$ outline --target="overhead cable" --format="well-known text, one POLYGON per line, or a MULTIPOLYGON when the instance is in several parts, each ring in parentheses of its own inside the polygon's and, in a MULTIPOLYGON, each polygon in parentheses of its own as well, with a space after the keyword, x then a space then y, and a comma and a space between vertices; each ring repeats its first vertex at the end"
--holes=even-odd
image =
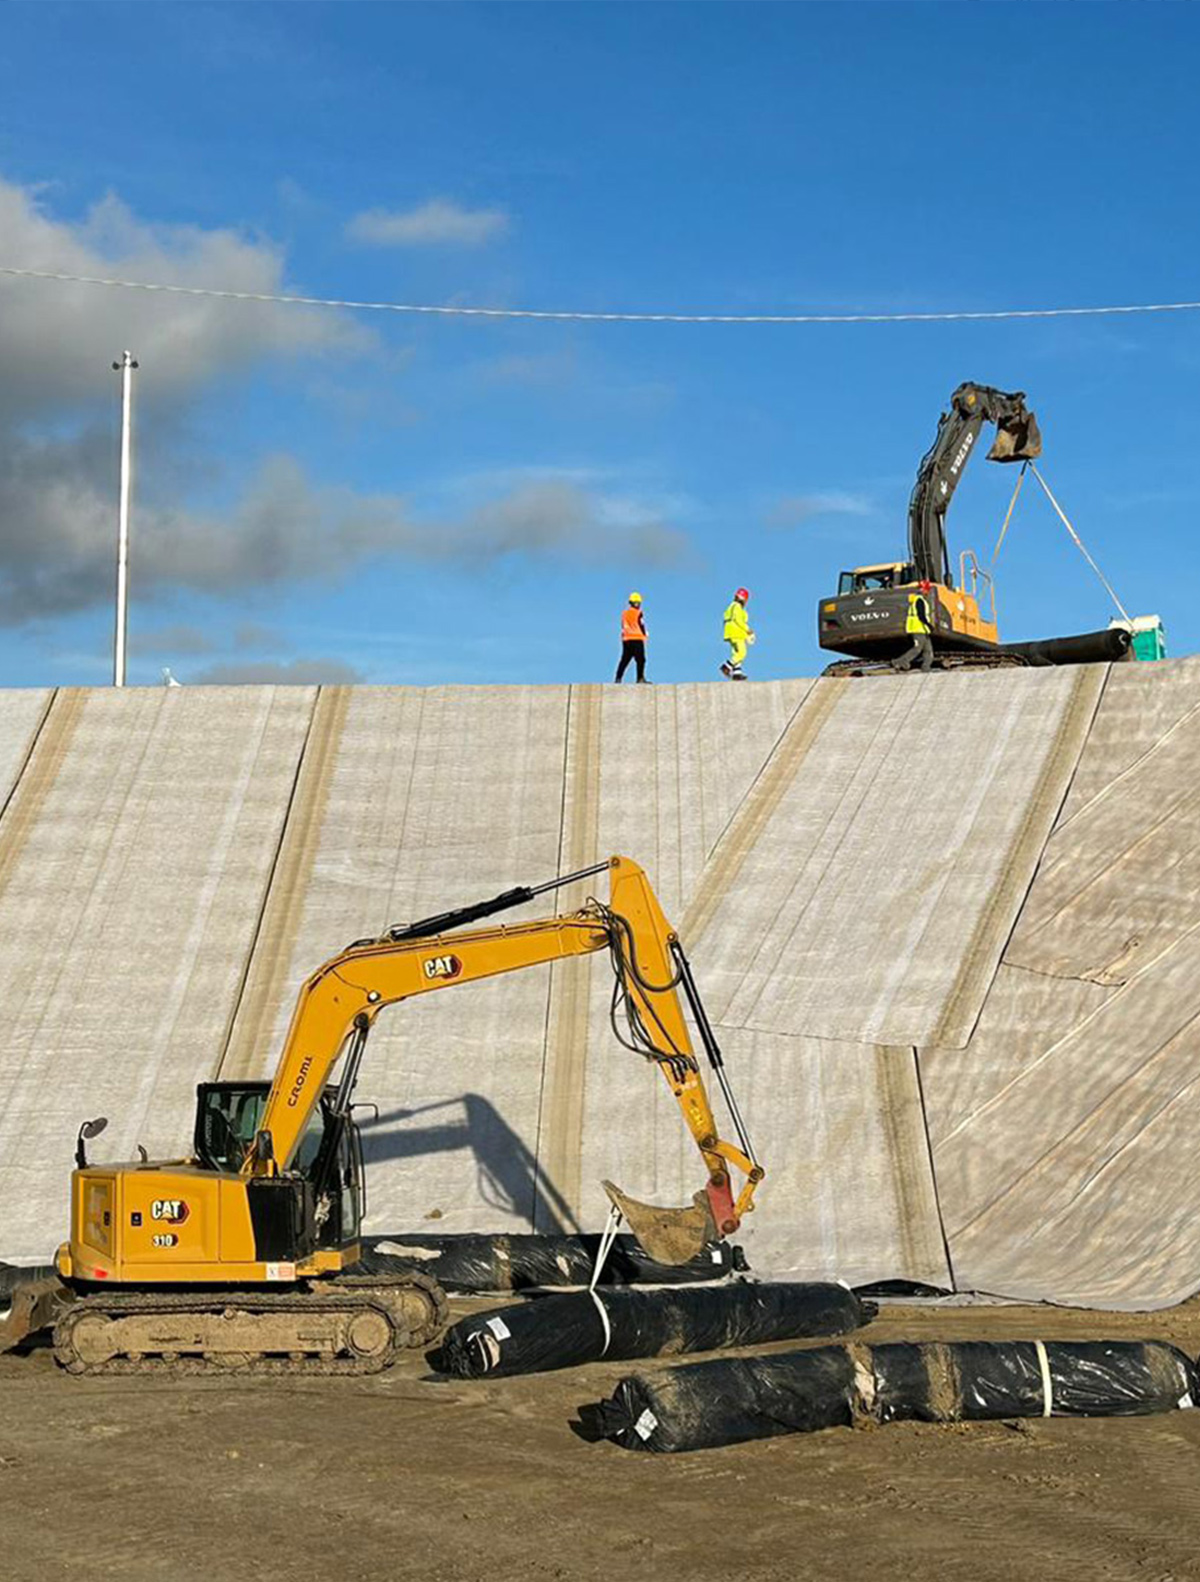
POLYGON ((562 310, 409 303, 316 297, 296 294, 257 292, 94 276, 0 265, 0 276, 234 301, 391 313, 414 316, 622 323, 724 324, 737 325, 764 324, 784 325, 967 322, 1091 317, 1200 311, 1200 301, 1016 309, 886 313, 776 313, 754 314, 562 310))

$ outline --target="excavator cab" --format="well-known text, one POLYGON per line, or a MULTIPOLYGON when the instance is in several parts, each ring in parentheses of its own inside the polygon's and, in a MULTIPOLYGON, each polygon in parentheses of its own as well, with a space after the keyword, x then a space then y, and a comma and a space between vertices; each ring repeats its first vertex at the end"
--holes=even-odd
MULTIPOLYGON (((358 1242, 365 1205, 365 1181, 360 1134, 351 1114, 339 1112, 337 1085, 331 1085, 325 1090, 304 1131, 288 1175, 304 1184, 299 1189, 311 1250, 342 1247, 358 1242)), ((195 1160, 199 1167, 237 1176, 260 1129, 271 1087, 267 1081, 213 1082, 198 1084, 194 1144, 195 1160)))

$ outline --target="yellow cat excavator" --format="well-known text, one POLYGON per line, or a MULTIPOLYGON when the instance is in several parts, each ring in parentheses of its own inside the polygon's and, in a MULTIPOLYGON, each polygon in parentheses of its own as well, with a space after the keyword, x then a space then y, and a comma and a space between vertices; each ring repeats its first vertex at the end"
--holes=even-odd
POLYGON ((620 1043, 660 1066, 705 1164, 707 1180, 688 1208, 664 1209, 640 1203, 606 1182, 605 1189, 653 1260, 685 1263, 709 1242, 735 1232, 762 1177, 680 941, 667 922, 642 868, 625 857, 610 861, 358 941, 320 967, 302 987, 273 1082, 204 1082, 198 1088, 193 1154, 188 1160, 89 1166, 84 1145, 106 1125, 102 1117, 81 1126, 71 1187, 71 1232, 56 1256, 57 1279, 30 1280, 17 1289, 0 1336, 0 1351, 52 1324, 57 1359, 74 1374, 236 1369, 259 1373, 367 1373, 389 1366, 400 1350, 429 1342, 445 1322, 445 1296, 435 1281, 417 1271, 389 1276, 357 1272, 365 1180, 352 1100, 371 1027, 387 1005, 517 970, 608 950, 615 974, 611 1021, 620 1043), (465 926, 604 871, 610 876, 609 904, 592 900, 574 914, 471 930, 465 926), (739 1142, 721 1139, 691 1042, 680 991, 729 1109, 739 1142))

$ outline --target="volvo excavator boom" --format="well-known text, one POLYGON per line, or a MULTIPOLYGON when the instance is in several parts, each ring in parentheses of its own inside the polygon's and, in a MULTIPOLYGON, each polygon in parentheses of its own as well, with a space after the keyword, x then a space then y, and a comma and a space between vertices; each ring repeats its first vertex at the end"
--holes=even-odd
POLYGON ((997 434, 986 459, 999 462, 1025 461, 1041 455, 1041 439, 1036 417, 1026 408, 1024 392, 1007 393, 986 385, 963 383, 953 392, 948 410, 940 417, 936 438, 920 465, 909 504, 909 553, 916 580, 954 586, 945 528, 946 513, 985 423, 995 423, 997 434))
POLYGON ((1035 416, 1025 405, 1024 392, 1007 392, 970 382, 959 385, 941 416, 935 438, 920 464, 908 508, 908 559, 863 566, 841 573, 836 597, 822 599, 818 612, 818 638, 823 649, 869 661, 887 661, 899 655, 912 641, 906 628, 909 595, 921 591, 930 609, 934 652, 979 660, 996 655, 999 642, 991 581, 969 550, 963 554, 957 579, 952 568, 946 533, 946 513, 985 424, 995 424, 996 436, 987 459, 999 462, 1023 462, 1041 455, 1041 436, 1035 416))

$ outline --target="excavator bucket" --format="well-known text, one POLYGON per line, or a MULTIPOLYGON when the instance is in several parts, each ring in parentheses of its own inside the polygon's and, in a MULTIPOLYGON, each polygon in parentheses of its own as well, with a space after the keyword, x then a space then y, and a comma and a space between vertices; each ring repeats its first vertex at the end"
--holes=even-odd
POLYGON ((671 1265, 686 1265, 699 1255, 706 1246, 718 1239, 718 1233, 707 1196, 703 1191, 696 1193, 691 1207, 667 1208, 642 1203, 630 1197, 608 1180, 602 1184, 613 1206, 619 1210, 639 1244, 654 1262, 671 1265))
POLYGON ((0 1321, 0 1354, 20 1345, 32 1336, 51 1328, 73 1298, 71 1292, 55 1275, 26 1281, 15 1287, 11 1294, 9 1310, 0 1321))
POLYGON ((987 457, 989 461, 1010 462, 1033 460, 1042 454, 1042 445, 1040 430, 1035 414, 1027 410, 1018 416, 1000 420, 997 425, 996 437, 987 457))

